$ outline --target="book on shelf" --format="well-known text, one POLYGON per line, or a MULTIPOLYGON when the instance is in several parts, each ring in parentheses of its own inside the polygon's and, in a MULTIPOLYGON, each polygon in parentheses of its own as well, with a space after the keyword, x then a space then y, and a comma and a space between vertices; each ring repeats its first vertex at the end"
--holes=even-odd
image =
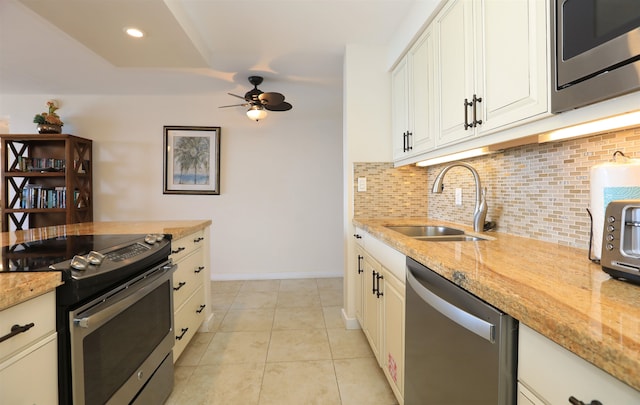
POLYGON ((21 209, 38 209, 61 208, 66 208, 66 187, 44 187, 38 184, 26 184, 21 193, 21 209))
POLYGON ((22 156, 18 156, 17 159, 16 170, 24 172, 33 171, 47 171, 60 172, 65 170, 66 165, 64 159, 46 158, 39 158, 22 156))

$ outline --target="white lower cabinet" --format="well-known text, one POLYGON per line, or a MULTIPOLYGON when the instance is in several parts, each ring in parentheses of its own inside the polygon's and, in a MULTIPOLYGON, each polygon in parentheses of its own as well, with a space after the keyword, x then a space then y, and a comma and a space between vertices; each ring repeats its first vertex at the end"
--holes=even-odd
POLYGON ((570 404, 570 396, 588 405, 597 400, 604 405, 623 405, 640 404, 640 392, 629 386, 521 323, 519 328, 518 367, 518 405, 570 404))
POLYGON ((541 400, 530 391, 522 383, 518 382, 517 387, 517 405, 547 405, 541 400))
POLYGON ((210 308, 207 308, 207 288, 209 288, 209 270, 206 263, 207 253, 207 240, 203 231, 198 231, 172 242, 172 253, 170 257, 178 267, 173 276, 173 292, 175 344, 173 351, 174 363, 178 359, 189 342, 203 323, 210 308))
POLYGON ((366 251, 360 241, 356 247, 356 265, 355 269, 357 277, 355 292, 356 304, 356 316, 376 358, 386 377, 399 404, 403 404, 404 378, 405 283, 398 275, 403 272, 405 267, 405 258, 402 254, 374 239, 364 232, 366 251))
POLYGON ((390 272, 383 268, 384 283, 383 290, 383 299, 382 352, 381 365, 394 393, 400 404, 403 404, 404 388, 404 352, 405 310, 405 283, 397 278, 390 272))
POLYGON ((23 405, 49 405, 58 403, 57 357, 57 334, 55 330, 55 291, 47 293, 12 307, 0 312, 0 337, 8 335, 13 325, 23 326, 33 324, 29 329, 0 342, 0 404, 23 405))
POLYGON ((365 252, 363 263, 364 270, 363 299, 363 320, 362 327, 364 332, 379 363, 381 363, 381 354, 380 348, 382 311, 383 299, 382 301, 383 293, 376 288, 380 284, 382 276, 381 265, 365 252))
POLYGON ((355 275, 356 277, 354 293, 355 297, 355 311, 356 317, 358 321, 362 326, 363 322, 363 303, 364 281, 365 278, 364 273, 364 249, 360 246, 356 246, 355 250, 356 256, 356 260, 355 275))
POLYGON ((176 339, 174 347, 174 356, 178 357, 184 350, 187 344, 192 338, 204 320, 204 307, 205 309, 203 286, 201 285, 178 309, 175 313, 174 325, 176 333, 176 339))

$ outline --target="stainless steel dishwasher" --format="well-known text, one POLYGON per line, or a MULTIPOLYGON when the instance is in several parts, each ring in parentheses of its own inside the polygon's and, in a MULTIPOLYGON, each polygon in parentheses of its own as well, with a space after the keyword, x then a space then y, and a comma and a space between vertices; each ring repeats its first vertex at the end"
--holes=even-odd
POLYGON ((508 315, 498 310, 407 256, 406 317, 405 367, 405 405, 516 405, 517 332, 518 322, 508 315))

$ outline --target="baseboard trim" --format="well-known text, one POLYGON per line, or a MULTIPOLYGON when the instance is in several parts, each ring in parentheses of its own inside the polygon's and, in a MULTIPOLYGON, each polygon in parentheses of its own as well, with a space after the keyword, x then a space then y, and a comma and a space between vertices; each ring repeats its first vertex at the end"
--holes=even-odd
POLYGON ((349 317, 346 313, 344 308, 343 307, 341 311, 342 315, 342 319, 344 323, 346 329, 361 329, 361 327, 357 319, 355 318, 349 317))
POLYGON ((286 279, 324 278, 340 278, 344 276, 343 272, 285 272, 281 273, 211 273, 211 280, 216 281, 229 281, 252 280, 263 280, 286 279))
POLYGON ((209 332, 213 331, 215 313, 211 313, 208 317, 209 318, 205 319, 198 330, 198 332, 209 332))

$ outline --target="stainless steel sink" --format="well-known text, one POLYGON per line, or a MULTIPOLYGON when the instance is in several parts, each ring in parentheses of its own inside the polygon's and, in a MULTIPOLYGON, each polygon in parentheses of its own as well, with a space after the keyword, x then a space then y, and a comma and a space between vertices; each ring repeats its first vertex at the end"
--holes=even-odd
POLYGON ((414 237, 414 239, 424 241, 434 242, 457 241, 482 241, 487 239, 481 237, 468 235, 444 235, 442 236, 432 236, 414 237))
POLYGON ((464 235, 465 232, 462 230, 447 227, 443 226, 387 226, 388 229, 398 232, 406 236, 417 238, 416 237, 444 236, 455 235, 464 235))
POLYGON ((465 234, 465 231, 458 229, 444 226, 428 225, 421 225, 419 226, 387 226, 386 228, 421 241, 437 242, 454 241, 479 241, 486 240, 488 239, 478 236, 465 234))

